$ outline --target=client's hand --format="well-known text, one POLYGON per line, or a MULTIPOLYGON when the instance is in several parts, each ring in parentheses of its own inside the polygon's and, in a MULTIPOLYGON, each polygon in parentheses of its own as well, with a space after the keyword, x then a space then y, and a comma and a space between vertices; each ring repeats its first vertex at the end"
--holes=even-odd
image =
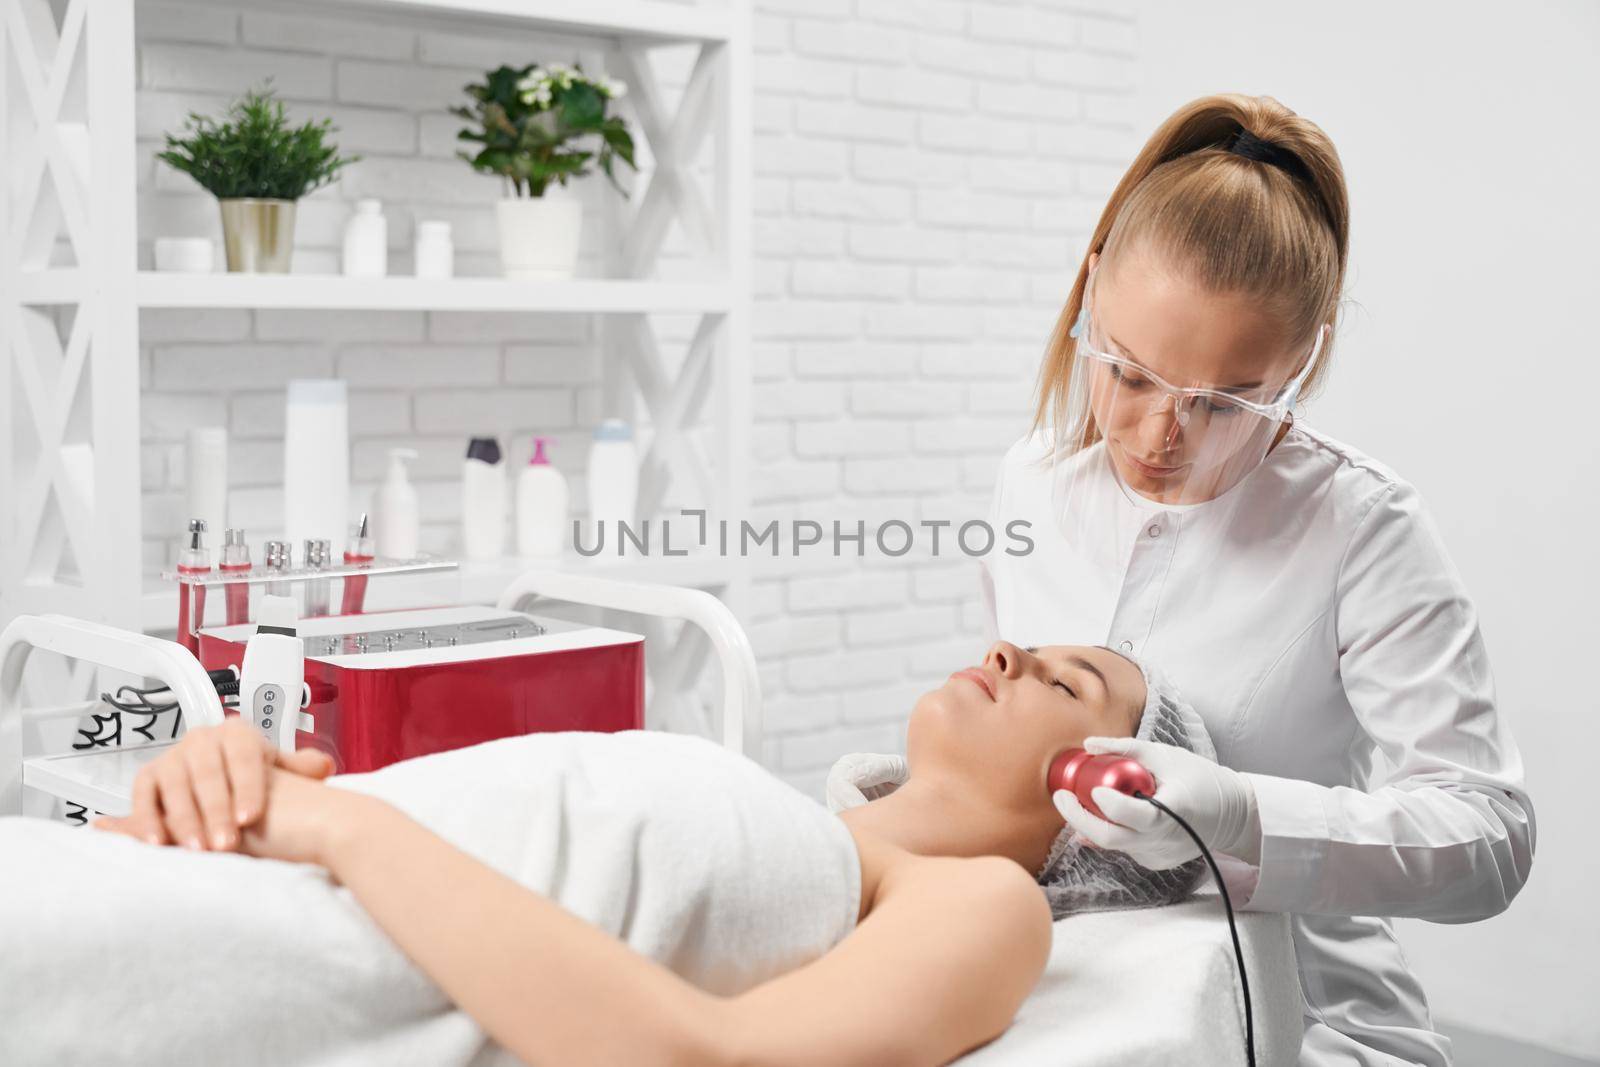
POLYGON ((362 833, 364 815, 382 802, 358 793, 330 786, 317 779, 279 768, 267 770, 268 786, 266 807, 262 818, 243 829, 241 851, 257 857, 326 866, 337 834, 353 835, 362 833))
POLYGON ((124 818, 102 817, 93 826, 121 833, 155 844, 180 844, 193 849, 233 850, 239 845, 240 828, 255 824, 266 810, 270 773, 275 767, 291 774, 319 780, 333 772, 332 760, 325 754, 311 749, 285 754, 268 745, 264 737, 246 721, 232 716, 222 724, 189 730, 176 745, 141 770, 134 780, 131 813, 124 818))

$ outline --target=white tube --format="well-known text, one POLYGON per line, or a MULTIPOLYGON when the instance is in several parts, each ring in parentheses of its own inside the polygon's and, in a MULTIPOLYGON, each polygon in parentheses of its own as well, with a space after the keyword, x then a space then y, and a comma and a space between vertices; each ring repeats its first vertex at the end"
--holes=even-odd
POLYGON ((189 520, 198 518, 205 521, 207 530, 217 539, 227 527, 227 490, 228 444, 227 431, 221 427, 198 427, 188 431, 186 451, 186 511, 182 518, 182 526, 186 528, 189 520))
POLYGON ((349 518, 349 449, 347 395, 345 383, 339 380, 303 379, 289 382, 286 415, 284 487, 284 516, 286 540, 292 545, 320 539, 329 541, 334 559, 343 553, 349 518))

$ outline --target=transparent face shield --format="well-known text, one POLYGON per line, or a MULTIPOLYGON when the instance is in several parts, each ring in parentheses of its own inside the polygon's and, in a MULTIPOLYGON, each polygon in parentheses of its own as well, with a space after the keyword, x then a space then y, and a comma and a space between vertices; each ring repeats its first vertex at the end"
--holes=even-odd
POLYGON ((1096 501, 1081 481, 1109 476, 1127 500, 1139 506, 1183 507, 1214 500, 1229 492, 1261 464, 1286 425, 1291 410, 1323 344, 1328 327, 1320 327, 1312 347, 1297 360, 1277 360, 1278 372, 1256 375, 1263 380, 1244 382, 1175 381, 1120 350, 1095 313, 1094 292, 1095 272, 1091 270, 1085 292, 1084 309, 1071 333, 1078 343, 1065 403, 1051 440, 1058 512, 1093 510, 1096 501))

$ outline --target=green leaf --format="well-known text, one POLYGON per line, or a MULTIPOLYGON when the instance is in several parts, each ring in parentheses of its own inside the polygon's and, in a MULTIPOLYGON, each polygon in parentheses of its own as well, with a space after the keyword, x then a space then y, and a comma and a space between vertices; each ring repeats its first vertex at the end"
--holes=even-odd
POLYGON ((621 158, 632 168, 637 169, 634 157, 634 141, 624 125, 619 122, 614 127, 608 123, 603 135, 605 144, 621 158))
POLYGON ((599 162, 603 172, 611 184, 626 199, 630 198, 628 192, 621 186, 616 177, 613 164, 615 154, 609 151, 603 151, 600 156, 599 162))
POLYGON ((503 65, 487 75, 487 84, 485 88, 486 99, 500 106, 509 112, 519 104, 518 84, 532 69, 532 65, 518 69, 503 65))
POLYGON ((576 82, 561 95, 562 122, 575 130, 589 132, 598 130, 604 118, 606 99, 592 84, 576 82))

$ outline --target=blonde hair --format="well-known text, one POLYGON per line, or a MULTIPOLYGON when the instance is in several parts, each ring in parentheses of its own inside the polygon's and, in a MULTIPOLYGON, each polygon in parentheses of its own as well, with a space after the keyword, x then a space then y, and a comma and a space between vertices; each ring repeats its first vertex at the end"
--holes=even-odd
MULTIPOLYGON (((1241 292, 1257 298, 1291 338, 1310 343, 1321 323, 1333 324, 1341 298, 1348 248, 1348 196, 1342 166, 1332 140, 1318 127, 1270 97, 1221 94, 1199 98, 1178 109, 1152 135, 1115 188, 1097 224, 1072 289, 1053 332, 1039 372, 1034 430, 1062 422, 1077 344, 1069 332, 1080 315, 1089 271, 1089 253, 1100 253, 1102 268, 1134 248, 1145 248, 1200 285, 1215 292, 1241 292), (1298 173, 1229 151, 1228 146, 1240 130, 1293 156, 1298 173)), ((1332 347, 1331 331, 1300 393, 1310 394, 1324 378, 1332 347)))

